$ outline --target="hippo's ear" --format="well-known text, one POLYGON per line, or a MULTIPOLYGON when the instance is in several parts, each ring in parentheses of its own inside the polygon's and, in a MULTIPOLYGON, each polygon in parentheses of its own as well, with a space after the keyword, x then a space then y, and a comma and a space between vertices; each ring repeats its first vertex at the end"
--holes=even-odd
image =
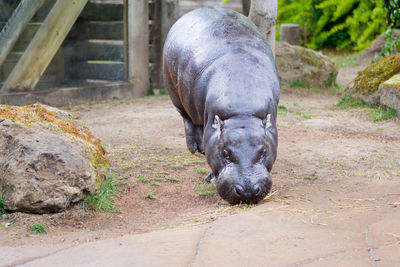
POLYGON ((266 130, 267 129, 271 126, 272 126, 271 121, 271 114, 268 114, 266 118, 266 119, 263 120, 263 124, 266 130))
POLYGON ((216 129, 222 130, 223 122, 219 117, 218 115, 215 115, 214 122, 212 125, 213 128, 216 129))

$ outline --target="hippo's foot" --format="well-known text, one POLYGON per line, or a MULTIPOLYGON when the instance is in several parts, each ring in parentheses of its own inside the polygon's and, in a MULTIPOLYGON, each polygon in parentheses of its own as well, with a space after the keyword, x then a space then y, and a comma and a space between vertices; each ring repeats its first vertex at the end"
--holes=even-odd
POLYGON ((194 125, 190 119, 188 118, 184 118, 184 124, 186 139, 187 146, 189 150, 191 153, 195 153, 197 151, 204 154, 203 145, 202 138, 203 140, 202 133, 202 127, 194 125))
POLYGON ((216 178, 213 172, 211 172, 204 178, 205 180, 206 181, 212 183, 216 183, 216 178))

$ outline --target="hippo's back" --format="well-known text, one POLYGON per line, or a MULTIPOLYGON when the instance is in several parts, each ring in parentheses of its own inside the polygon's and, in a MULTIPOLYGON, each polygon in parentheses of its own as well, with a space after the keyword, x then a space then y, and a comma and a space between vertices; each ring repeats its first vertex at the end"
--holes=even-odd
POLYGON ((186 112, 195 124, 202 124, 202 116, 204 112, 204 104, 208 88, 203 77, 215 62, 223 60, 228 63, 219 68, 235 67, 255 72, 250 67, 246 68, 244 61, 240 57, 252 58, 248 62, 258 62, 262 65, 271 66, 272 72, 276 74, 273 58, 270 48, 255 25, 246 17, 234 11, 220 7, 207 7, 198 9, 186 14, 175 23, 171 29, 165 42, 163 58, 164 78, 172 100, 178 110, 186 112))

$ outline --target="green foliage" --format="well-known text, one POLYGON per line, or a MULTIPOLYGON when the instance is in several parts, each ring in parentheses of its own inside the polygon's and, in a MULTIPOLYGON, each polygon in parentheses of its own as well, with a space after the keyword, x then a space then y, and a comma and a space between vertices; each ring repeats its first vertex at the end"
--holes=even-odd
POLYGON ((400 27, 400 1, 398 0, 385 0, 385 6, 387 7, 388 11, 387 19, 388 21, 388 25, 391 27, 396 27, 396 28, 400 27))
POLYGON ((393 34, 393 29, 394 28, 390 27, 385 31, 385 36, 386 42, 383 48, 382 47, 382 52, 381 56, 382 58, 390 55, 396 53, 394 52, 400 50, 400 38, 393 34))
POLYGON ((287 23, 296 23, 307 27, 307 37, 308 41, 307 46, 312 49, 329 48, 348 49, 361 50, 369 46, 375 36, 383 32, 386 28, 386 16, 387 12, 384 6, 384 0, 348 0, 344 1, 330 0, 278 0, 278 24, 287 23))
POLYGON ((291 88, 306 88, 309 86, 306 83, 300 80, 297 80, 293 82, 288 86, 291 88))
POLYGON ((0 199, 0 216, 5 214, 6 212, 4 208, 4 201, 3 203, 4 198, 4 194, 5 193, 1 194, 0 199))
POLYGON ((388 119, 393 118, 397 116, 397 114, 396 110, 390 107, 384 107, 380 106, 377 110, 370 115, 370 117, 374 122, 383 121, 388 119))
POLYGON ((362 101, 361 99, 349 96, 340 99, 337 105, 333 106, 341 109, 365 109, 368 111, 365 113, 369 114, 371 120, 375 122, 387 120, 391 118, 393 118, 397 116, 396 110, 392 108, 378 105, 367 104, 362 101))
POLYGON ((278 110, 281 111, 288 111, 289 110, 287 106, 283 105, 278 105, 278 110))
POLYGON ((148 194, 147 192, 145 197, 151 200, 155 200, 156 198, 153 194, 152 192, 148 192, 148 194))
POLYGON ((201 196, 209 196, 215 194, 217 192, 216 189, 216 184, 214 183, 210 183, 212 184, 199 184, 195 186, 195 189, 198 195, 201 196))
POLYGON ((335 106, 336 107, 343 109, 358 108, 371 108, 372 106, 373 105, 365 104, 361 99, 349 96, 344 96, 346 97, 341 98, 335 106))
POLYGON ((42 234, 46 233, 46 229, 45 228, 42 224, 38 223, 33 223, 31 226, 31 232, 34 233, 38 234, 42 234))
POLYGON ((111 211, 115 212, 116 210, 114 206, 114 197, 118 194, 119 190, 116 186, 114 179, 114 174, 110 173, 107 179, 101 186, 99 192, 93 192, 87 195, 84 200, 83 204, 85 208, 88 208, 97 211, 101 210, 106 211, 111 211))
POLYGON ((200 168, 196 168, 195 171, 196 173, 205 175, 209 173, 209 171, 205 169, 200 168))
POLYGON ((395 28, 399 28, 400 26, 400 1, 398 0, 385 0, 385 4, 388 10, 387 17, 387 23, 389 27, 388 28, 385 32, 385 36, 386 40, 385 46, 383 47, 381 57, 385 57, 389 55, 393 54, 397 51, 400 50, 400 38, 393 34, 393 29, 395 28))
POLYGON ((149 179, 144 175, 141 174, 137 175, 137 178, 140 182, 145 183, 149 182, 149 179))

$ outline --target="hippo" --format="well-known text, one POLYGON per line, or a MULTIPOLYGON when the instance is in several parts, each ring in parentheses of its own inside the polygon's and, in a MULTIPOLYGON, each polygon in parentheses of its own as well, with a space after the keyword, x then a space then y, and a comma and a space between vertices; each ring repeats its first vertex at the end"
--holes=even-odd
POLYGON ((272 52, 266 41, 253 23, 246 17, 232 10, 221 7, 204 7, 187 13, 174 24, 167 35, 163 51, 163 76, 171 100, 183 119, 187 146, 190 152, 194 153, 197 151, 205 155, 211 171, 206 177, 206 181, 215 181, 219 195, 231 204, 246 203, 256 203, 264 198, 269 193, 272 183, 270 173, 277 156, 277 135, 276 120, 280 91, 279 81, 272 52))

